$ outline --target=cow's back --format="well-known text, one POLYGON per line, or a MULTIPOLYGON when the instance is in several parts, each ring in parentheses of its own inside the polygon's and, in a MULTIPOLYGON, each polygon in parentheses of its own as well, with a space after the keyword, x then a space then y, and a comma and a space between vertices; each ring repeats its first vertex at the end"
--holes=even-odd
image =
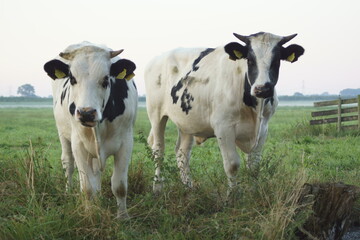
POLYGON ((185 49, 187 48, 177 48, 179 49, 172 50, 154 58, 147 66, 145 70, 145 84, 147 95, 147 107, 156 108, 164 108, 164 104, 167 104, 164 98, 169 97, 172 86, 176 84, 180 80, 183 75, 186 75, 185 70, 191 68, 191 64, 196 58, 203 49, 201 48, 185 49))
POLYGON ((177 49, 155 58, 148 66, 145 73, 145 79, 147 95, 147 107, 150 119, 154 115, 167 116, 183 131, 194 135, 207 137, 213 134, 212 125, 217 118, 222 119, 225 113, 234 119, 234 121, 238 121, 241 107, 244 103, 242 102, 243 80, 246 67, 245 61, 231 61, 225 53, 222 47, 214 49, 208 48, 186 49, 177 49))

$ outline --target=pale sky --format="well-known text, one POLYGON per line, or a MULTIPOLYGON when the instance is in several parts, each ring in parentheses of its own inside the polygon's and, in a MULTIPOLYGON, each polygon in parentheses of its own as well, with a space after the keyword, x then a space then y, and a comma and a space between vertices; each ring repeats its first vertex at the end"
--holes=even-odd
POLYGON ((232 33, 247 35, 263 31, 283 36, 298 33, 297 37, 287 44, 295 43, 305 47, 305 54, 294 65, 284 61, 281 66, 279 81, 276 88, 279 95, 292 95, 295 91, 307 94, 328 92, 335 95, 344 88, 360 88, 360 0, 303 0, 299 1, 283 0, 253 0, 249 1, 233 0, 214 1, 210 0, 182 0, 178 1, 164 0, 65 0, 58 1, 48 0, 0 0, 0 96, 16 95, 17 89, 20 85, 28 83, 35 87, 35 94, 41 96, 51 96, 51 80, 43 70, 43 65, 71 44, 87 41, 106 45, 114 50, 125 49, 120 57, 130 59, 137 64, 135 80, 140 95, 145 94, 144 81, 144 68, 152 58, 166 51, 180 47, 217 47, 237 40, 232 33))

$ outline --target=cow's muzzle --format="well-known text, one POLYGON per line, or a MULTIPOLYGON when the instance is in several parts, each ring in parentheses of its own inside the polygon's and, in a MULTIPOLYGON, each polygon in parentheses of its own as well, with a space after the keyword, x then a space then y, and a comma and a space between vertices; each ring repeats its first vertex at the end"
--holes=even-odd
POLYGON ((96 109, 90 108, 79 108, 76 113, 77 117, 83 126, 89 127, 93 127, 96 126, 97 120, 97 114, 96 109))
POLYGON ((268 82, 263 85, 255 86, 254 91, 256 97, 260 98, 264 98, 273 97, 274 93, 274 88, 273 84, 272 84, 268 82))

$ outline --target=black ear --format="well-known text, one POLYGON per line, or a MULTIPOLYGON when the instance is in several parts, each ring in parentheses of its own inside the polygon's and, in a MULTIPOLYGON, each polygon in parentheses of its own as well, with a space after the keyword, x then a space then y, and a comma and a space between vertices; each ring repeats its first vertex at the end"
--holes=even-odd
POLYGON ((291 62, 292 63, 298 60, 299 57, 304 54, 304 48, 298 45, 294 44, 282 49, 281 52, 281 59, 287 61, 291 62))
POLYGON ((54 80, 64 78, 69 76, 69 66, 60 60, 55 59, 48 62, 44 65, 44 69, 50 77, 54 80))
POLYGON ((248 49, 247 47, 240 44, 236 42, 232 42, 224 46, 225 49, 225 52, 228 53, 230 59, 235 61, 239 59, 245 58, 247 57, 248 49))
POLYGON ((132 61, 125 59, 121 59, 111 65, 110 71, 110 75, 115 77, 117 79, 123 79, 130 80, 135 76, 134 71, 136 69, 136 65, 132 61))

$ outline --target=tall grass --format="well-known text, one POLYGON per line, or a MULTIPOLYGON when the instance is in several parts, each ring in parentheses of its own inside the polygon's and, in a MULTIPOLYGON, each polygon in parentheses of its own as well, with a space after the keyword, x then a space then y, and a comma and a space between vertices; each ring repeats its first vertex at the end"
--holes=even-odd
MULTIPOLYGON (((165 178, 165 189, 159 197, 152 194, 152 184, 154 169, 153 158, 145 140, 149 130, 149 124, 144 110, 139 110, 138 119, 136 124, 134 153, 129 170, 129 181, 128 204, 131 219, 127 221, 115 221, 116 201, 111 192, 110 181, 113 163, 110 158, 102 178, 102 192, 96 200, 89 203, 78 189, 78 180, 75 173, 74 190, 65 193, 65 178, 60 162, 60 148, 50 110, 6 110, 0 116, 0 239, 295 239, 294 230, 300 226, 311 212, 306 206, 299 205, 298 200, 304 183, 315 181, 340 181, 359 185, 360 163, 359 137, 355 134, 339 136, 323 133, 317 135, 305 126, 307 109, 282 108, 271 122, 269 137, 265 147, 258 177, 254 178, 242 161, 239 174, 240 189, 228 199, 226 179, 219 150, 214 139, 208 140, 204 145, 194 147, 191 162, 191 171, 194 181, 194 189, 187 189, 181 183, 173 150, 177 134, 174 125, 170 123, 166 130, 166 150, 163 169, 165 178), (12 118, 27 120, 10 122, 12 118), (42 127, 37 126, 36 122, 41 122, 42 127), (9 132, 17 133, 12 136, 9 132)), ((243 160, 245 154, 240 153, 243 160)))

